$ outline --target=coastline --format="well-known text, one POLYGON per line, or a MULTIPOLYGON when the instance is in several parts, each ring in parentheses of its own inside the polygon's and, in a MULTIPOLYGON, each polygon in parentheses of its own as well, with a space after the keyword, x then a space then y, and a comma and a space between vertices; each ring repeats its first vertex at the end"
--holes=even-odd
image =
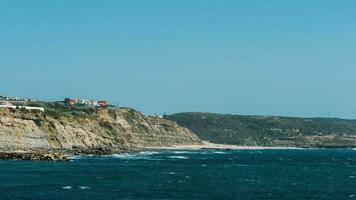
MULTIPOLYGON (((330 149, 330 148, 320 147, 298 147, 276 146, 250 146, 232 145, 211 143, 206 141, 202 141, 202 144, 190 145, 177 145, 157 147, 147 147, 137 148, 129 150, 129 149, 117 151, 97 149, 85 150, 67 151, 55 150, 25 151, 21 150, 9 151, 0 151, 0 160, 21 160, 44 161, 69 161, 71 156, 100 156, 118 154, 120 154, 146 152, 157 150, 202 150, 206 149, 217 150, 288 150, 319 149, 330 149)), ((349 149, 356 150, 356 148, 340 148, 342 149, 349 149)), ((332 149, 340 149, 338 148, 331 148, 332 149)))
POLYGON ((153 149, 160 150, 192 150, 211 149, 217 149, 236 150, 258 150, 269 149, 273 150, 284 149, 306 149, 308 148, 295 147, 275 146, 270 146, 272 147, 266 146, 243 146, 235 145, 219 144, 203 141, 203 144, 191 145, 176 145, 164 147, 148 147, 145 149, 150 150, 155 150, 153 149))
POLYGON ((68 155, 58 151, 57 152, 51 151, 0 151, 0 160, 24 160, 41 161, 68 161, 68 155))

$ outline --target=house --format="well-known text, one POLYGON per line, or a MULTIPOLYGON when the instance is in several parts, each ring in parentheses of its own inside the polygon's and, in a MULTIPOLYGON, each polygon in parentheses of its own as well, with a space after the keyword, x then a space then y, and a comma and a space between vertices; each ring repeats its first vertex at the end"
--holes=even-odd
POLYGON ((108 106, 109 105, 108 101, 97 101, 97 105, 100 106, 108 106))
POLYGON ((20 106, 10 105, 12 104, 5 105, 1 104, 0 107, 1 108, 9 108, 16 109, 20 108, 18 109, 22 109, 31 110, 29 111, 33 110, 37 110, 43 112, 46 110, 42 107, 36 107, 24 106, 20 106))
POLYGON ((77 99, 65 98, 64 102, 69 105, 74 105, 78 103, 78 100, 77 99))
POLYGON ((91 100, 83 99, 77 99, 65 98, 64 103, 71 106, 78 106, 93 107, 97 107, 108 106, 110 102, 102 100, 100 101, 91 100))

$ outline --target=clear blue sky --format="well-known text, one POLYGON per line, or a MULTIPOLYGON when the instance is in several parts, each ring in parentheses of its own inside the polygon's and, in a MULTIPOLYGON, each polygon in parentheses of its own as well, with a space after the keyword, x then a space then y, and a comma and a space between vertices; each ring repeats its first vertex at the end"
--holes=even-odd
POLYGON ((332 117, 356 118, 356 1, 352 0, 154 0, 112 0, 98 1, 92 0, 30 1, 2 0, 0 6, 0 94, 35 98, 47 100, 57 100, 66 97, 81 97, 97 99, 106 99, 124 106, 132 107, 147 113, 171 113, 187 111, 199 111, 240 114, 284 115, 291 116, 326 117, 329 110, 332 117))

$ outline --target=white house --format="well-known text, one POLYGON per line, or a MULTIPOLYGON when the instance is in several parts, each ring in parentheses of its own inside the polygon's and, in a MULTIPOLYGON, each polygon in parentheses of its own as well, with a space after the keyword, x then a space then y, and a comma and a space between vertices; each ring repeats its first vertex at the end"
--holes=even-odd
POLYGON ((19 109, 23 108, 27 110, 38 110, 44 112, 44 108, 42 107, 36 107, 22 106, 6 105, 0 105, 0 108, 14 108, 12 109, 21 108, 19 109))

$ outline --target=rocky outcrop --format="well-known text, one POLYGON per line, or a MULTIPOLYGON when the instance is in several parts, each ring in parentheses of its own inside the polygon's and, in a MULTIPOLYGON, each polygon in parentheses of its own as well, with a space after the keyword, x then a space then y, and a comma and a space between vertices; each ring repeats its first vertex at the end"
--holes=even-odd
POLYGON ((37 160, 56 161, 68 161, 68 158, 63 153, 59 152, 39 152, 35 151, 37 152, 0 152, 0 160, 37 160))
POLYGON ((149 147, 158 147, 185 144, 199 144, 200 142, 197 136, 187 129, 182 127, 171 121, 155 117, 148 117, 137 111, 130 109, 95 109, 86 114, 71 114, 58 112, 55 114, 48 112, 26 111, 6 109, 0 109, 0 151, 4 152, 24 151, 38 152, 45 151, 53 151, 64 152, 72 154, 104 154, 116 152, 124 152, 133 151, 149 147))

